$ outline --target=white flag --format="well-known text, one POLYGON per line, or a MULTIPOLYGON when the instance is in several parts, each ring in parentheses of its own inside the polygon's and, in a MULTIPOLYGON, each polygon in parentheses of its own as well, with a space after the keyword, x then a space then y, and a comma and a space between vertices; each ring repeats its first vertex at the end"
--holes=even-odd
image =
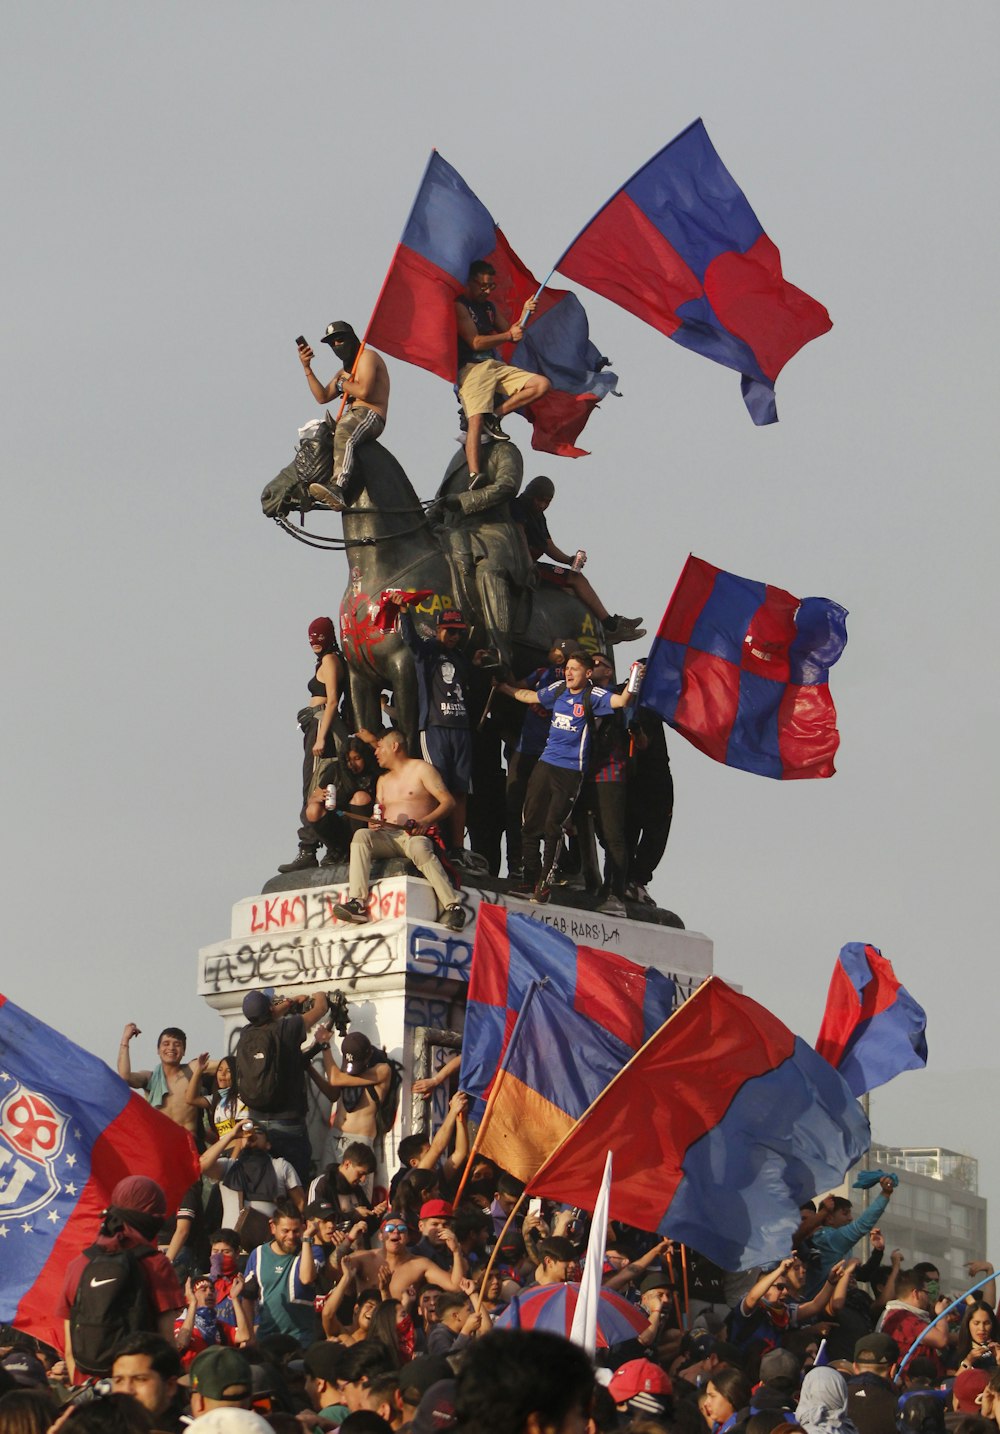
POLYGON ((595 1206, 579 1293, 569 1340, 579 1345, 594 1359, 596 1353, 597 1324, 606 1247, 610 1194, 612 1177, 612 1152, 609 1150, 600 1189, 595 1206))

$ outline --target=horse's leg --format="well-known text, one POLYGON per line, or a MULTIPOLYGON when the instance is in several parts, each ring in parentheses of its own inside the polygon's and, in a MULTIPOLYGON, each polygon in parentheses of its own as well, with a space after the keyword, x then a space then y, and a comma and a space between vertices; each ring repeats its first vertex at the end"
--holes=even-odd
POLYGON ((408 753, 414 757, 420 757, 419 728, 419 701, 415 666, 411 653, 401 644, 399 649, 388 661, 387 678, 392 687, 397 726, 405 736, 408 753))
POLYGON ((364 728, 378 735, 383 726, 380 698, 380 687, 378 677, 373 677, 351 665, 348 670, 350 693, 356 731, 364 728))

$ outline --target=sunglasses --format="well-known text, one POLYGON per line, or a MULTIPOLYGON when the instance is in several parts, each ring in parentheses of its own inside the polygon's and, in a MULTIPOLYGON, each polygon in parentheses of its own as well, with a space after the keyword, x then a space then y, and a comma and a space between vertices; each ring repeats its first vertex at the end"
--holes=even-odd
POLYGON ((399 1233, 406 1233, 408 1228, 404 1223, 389 1223, 382 1226, 382 1230, 384 1234, 399 1233))

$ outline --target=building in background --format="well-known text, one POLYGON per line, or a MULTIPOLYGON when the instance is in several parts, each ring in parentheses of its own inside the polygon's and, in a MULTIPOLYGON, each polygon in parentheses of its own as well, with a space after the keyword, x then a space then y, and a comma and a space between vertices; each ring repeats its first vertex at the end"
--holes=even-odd
POLYGON ((901 1180, 879 1225, 886 1240, 886 1255, 895 1247, 902 1249, 906 1268, 920 1261, 931 1261, 940 1269, 942 1293, 958 1294, 969 1286, 968 1261, 987 1258, 987 1200, 978 1194, 978 1162, 975 1158, 940 1147, 891 1147, 873 1143, 865 1164, 898 1174, 901 1180))

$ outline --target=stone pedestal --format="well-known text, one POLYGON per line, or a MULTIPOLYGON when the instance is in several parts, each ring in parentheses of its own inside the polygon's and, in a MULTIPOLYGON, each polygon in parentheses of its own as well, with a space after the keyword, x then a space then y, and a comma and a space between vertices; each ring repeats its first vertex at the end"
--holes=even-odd
MULTIPOLYGON (((341 988, 349 999, 351 1024, 403 1064, 409 1080, 428 1074, 450 1057, 462 1030, 477 911, 483 900, 510 907, 559 930, 579 944, 612 951, 672 976, 683 999, 712 972, 712 943, 706 936, 646 919, 610 918, 553 901, 542 907, 510 896, 488 879, 478 888, 466 877, 461 899, 469 920, 461 934, 450 932, 436 921, 436 901, 429 885, 417 875, 388 875, 372 887, 370 926, 344 924, 333 913, 334 904, 347 898, 346 880, 318 886, 325 875, 317 870, 306 874, 314 884, 245 898, 234 905, 230 938, 199 951, 198 991, 224 1018, 226 1049, 232 1049, 244 1021, 240 1004, 247 991, 270 986, 291 995, 341 988)), ((388 1170, 394 1169, 395 1145, 402 1136, 425 1126, 431 1111, 427 1101, 404 1101, 385 1155, 388 1170)), ((318 1099, 312 1113, 315 1151, 321 1154, 320 1126, 328 1117, 328 1103, 318 1099)), ((439 1090, 432 1114, 443 1115, 445 1097, 439 1090)))

